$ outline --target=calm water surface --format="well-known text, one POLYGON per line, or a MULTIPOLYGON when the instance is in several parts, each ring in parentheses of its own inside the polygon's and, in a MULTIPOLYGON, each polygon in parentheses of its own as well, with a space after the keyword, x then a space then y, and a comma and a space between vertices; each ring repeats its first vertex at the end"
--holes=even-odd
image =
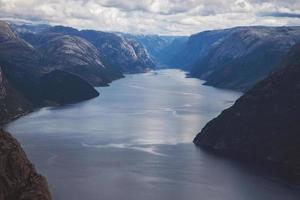
POLYGON ((300 200, 300 195, 296 187, 245 167, 238 163, 210 155, 195 147, 192 143, 193 138, 209 120, 216 116, 225 108, 229 107, 242 94, 234 92, 201 85, 202 81, 195 79, 187 79, 182 71, 174 70, 162 70, 155 72, 128 76, 113 83, 111 87, 99 88, 101 96, 92 100, 77 104, 53 108, 44 108, 10 123, 6 129, 16 136, 33 162, 41 173, 47 177, 53 196, 55 200, 114 200, 118 199, 131 200, 192 200, 196 199, 207 200, 300 200))

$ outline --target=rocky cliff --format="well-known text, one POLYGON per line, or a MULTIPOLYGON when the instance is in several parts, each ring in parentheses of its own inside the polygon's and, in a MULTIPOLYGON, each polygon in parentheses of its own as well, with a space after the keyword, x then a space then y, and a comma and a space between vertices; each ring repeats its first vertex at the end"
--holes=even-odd
POLYGON ((118 33, 121 35, 125 37, 130 39, 135 40, 142 44, 148 52, 149 54, 155 62, 157 64, 161 66, 172 67, 178 67, 177 63, 173 62, 174 57, 182 50, 186 43, 188 39, 188 37, 180 36, 172 36, 150 35, 135 35, 118 33))
MULTIPOLYGON (((74 66, 74 65, 79 66, 87 60, 80 59, 85 57, 82 52, 88 49, 88 47, 79 42, 76 46, 76 39, 64 39, 57 41, 53 41, 54 44, 49 46, 46 45, 43 51, 30 44, 21 39, 16 33, 12 31, 10 27, 7 23, 0 21, 0 65, 2 68, 2 73, 5 74, 5 78, 9 83, 9 85, 28 100, 33 106, 41 106, 45 105, 45 99, 43 99, 43 89, 40 84, 42 76, 60 67, 59 63, 64 63, 66 68, 74 66), (43 52, 46 51, 53 56, 54 61, 50 62, 47 57, 48 63, 44 62, 45 58, 43 52), (78 53, 80 57, 75 57, 78 53), (56 50, 55 45, 58 45, 56 50), (74 44, 70 43, 74 41, 74 44)), ((86 96, 78 96, 78 101, 87 99, 86 96)), ((85 58, 91 60, 92 58, 88 57, 89 53, 85 58)), ((76 88, 71 88, 69 84, 70 89, 76 90, 76 88)), ((69 76, 74 76, 71 72, 69 76)), ((46 39, 51 39, 51 36, 46 39)), ((94 54, 90 53, 93 57, 94 54)), ((64 96, 64 93, 60 94, 64 96)))
POLYGON ((256 85, 253 89, 250 90, 244 95, 230 108, 225 111, 206 125, 194 140, 195 144, 222 154, 235 157, 255 159, 263 161, 268 161, 289 167, 298 171, 300 170, 300 134, 299 114, 300 112, 300 45, 296 45, 284 60, 283 68, 275 72, 270 76, 256 85))
MULTIPOLYGON (((0 125, 18 116, 26 113, 39 106, 43 106, 49 103, 68 103, 76 101, 85 100, 97 96, 98 92, 89 84, 76 75, 67 72, 49 71, 47 65, 44 65, 41 51, 37 49, 23 40, 13 31, 7 23, 0 21, 0 125)), ((0 130, 0 200, 47 200, 51 199, 46 180, 38 174, 31 163, 29 162, 17 141, 9 134, 0 130)), ((67 51, 68 43, 61 48, 67 51)), ((79 46, 78 51, 83 47, 79 46)))
POLYGON ((8 121, 13 118, 21 115, 27 112, 32 109, 32 106, 28 100, 11 86, 6 79, 0 67, 0 124, 8 121))
POLYGON ((50 200, 51 198, 45 178, 38 174, 37 173, 34 167, 27 158, 19 143, 8 133, 7 133, 0 129, 0 199, 3 200, 50 200))
POLYGON ((41 56, 41 63, 45 71, 62 70, 73 73, 77 75, 91 84, 95 86, 106 86, 112 81, 123 77, 123 76, 120 70, 117 70, 103 63, 103 60, 100 53, 95 46, 83 38, 77 36, 73 36, 60 33, 42 32, 44 33, 33 33, 27 32, 20 35, 36 48, 39 52, 41 56))
POLYGON ((101 56, 102 62, 107 66, 120 71, 124 73, 133 73, 144 72, 155 68, 155 64, 148 54, 144 47, 138 42, 134 40, 129 39, 117 34, 113 33, 105 32, 90 30, 85 30, 79 31, 73 28, 60 26, 56 26, 49 29, 42 33, 58 33, 66 35, 70 35, 79 37, 83 38, 93 44, 98 50, 101 56))

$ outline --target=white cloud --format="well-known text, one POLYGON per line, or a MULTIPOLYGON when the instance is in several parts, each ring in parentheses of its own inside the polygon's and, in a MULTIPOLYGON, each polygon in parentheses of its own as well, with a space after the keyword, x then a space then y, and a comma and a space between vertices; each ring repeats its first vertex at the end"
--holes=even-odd
POLYGON ((186 35, 204 30, 249 25, 300 25, 300 18, 298 17, 300 12, 300 1, 290 0, 187 0, 86 0, 25 0, 0 0, 0 17, 37 21, 49 22, 51 24, 59 24, 71 26, 82 29, 86 28, 107 31, 120 31, 134 33, 138 33, 186 35))

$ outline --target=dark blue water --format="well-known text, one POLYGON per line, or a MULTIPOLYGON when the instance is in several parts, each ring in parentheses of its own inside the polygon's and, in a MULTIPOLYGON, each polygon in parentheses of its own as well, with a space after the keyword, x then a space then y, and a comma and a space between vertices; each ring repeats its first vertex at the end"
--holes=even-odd
POLYGON ((101 199, 108 200, 122 199, 129 200, 196 200, 287 200, 300 199, 300 195, 295 186, 249 169, 238 163, 210 155, 195 147, 192 143, 193 138, 209 120, 216 116, 225 108, 229 107, 242 94, 201 85, 202 81, 195 79, 187 79, 182 71, 175 70, 164 70, 145 74, 129 75, 124 79, 114 82, 111 87, 99 88, 101 96, 92 100, 73 105, 53 108, 44 108, 10 123, 7 129, 15 135, 21 143, 29 157, 34 163, 40 172, 47 177, 54 199, 59 200, 97 200, 101 199))

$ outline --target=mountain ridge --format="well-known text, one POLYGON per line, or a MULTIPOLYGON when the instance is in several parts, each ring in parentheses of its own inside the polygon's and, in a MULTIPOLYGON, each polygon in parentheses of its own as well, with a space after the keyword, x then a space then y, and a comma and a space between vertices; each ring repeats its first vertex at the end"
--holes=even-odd
POLYGON ((203 148, 215 151, 215 152, 229 156, 271 162, 288 167, 298 172, 300 171, 299 146, 300 141, 298 115, 300 112, 300 86, 300 45, 296 44, 290 51, 283 61, 282 67, 265 79, 257 84, 244 95, 230 108, 224 111, 217 117, 208 123, 196 137, 194 143, 203 148))

